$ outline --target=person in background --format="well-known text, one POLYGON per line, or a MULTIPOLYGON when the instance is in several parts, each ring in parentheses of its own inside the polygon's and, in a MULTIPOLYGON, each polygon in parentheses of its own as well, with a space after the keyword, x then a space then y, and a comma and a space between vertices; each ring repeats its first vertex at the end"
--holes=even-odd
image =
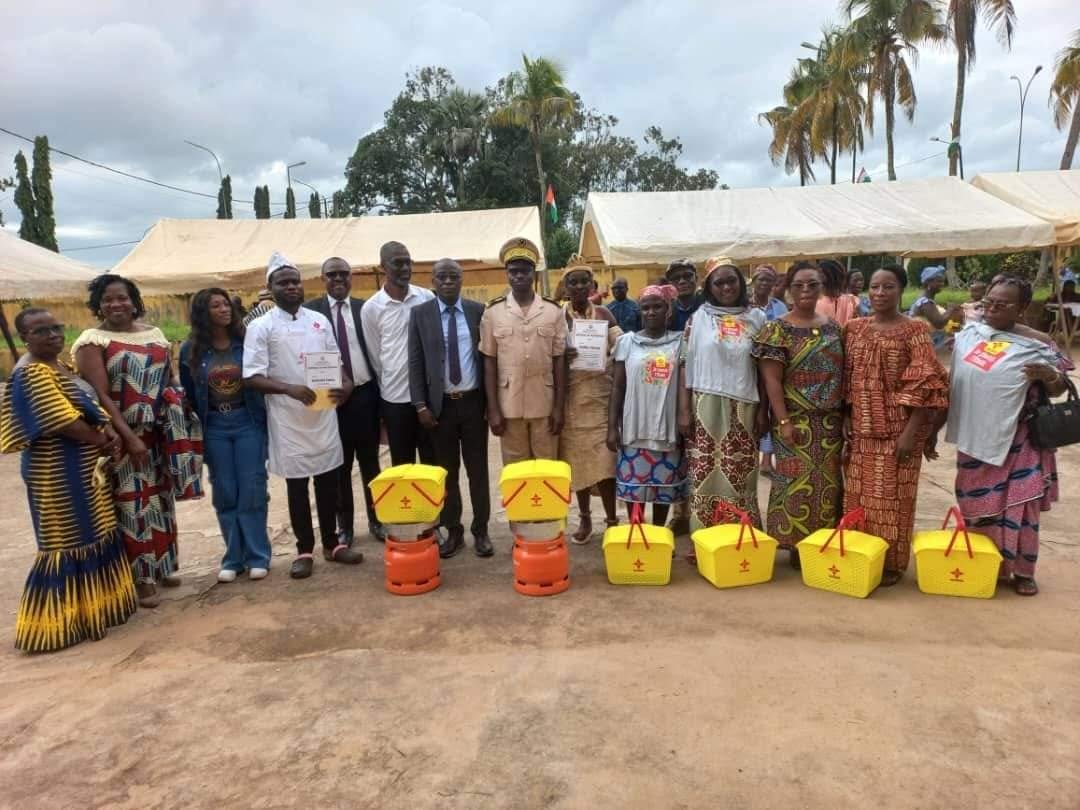
POLYGON ((845 419, 844 510, 865 509, 865 531, 888 542, 882 585, 889 586, 899 581, 908 566, 922 457, 935 460, 937 432, 942 421, 938 418, 948 407, 948 375, 936 357, 926 324, 900 314, 899 305, 907 279, 903 269, 890 264, 871 275, 869 296, 874 312, 869 318, 852 320, 844 330, 844 398, 847 408, 845 419))
POLYGON ((355 510, 352 477, 354 461, 359 465, 364 494, 369 532, 378 542, 386 541, 386 530, 375 514, 370 484, 380 474, 379 451, 380 430, 379 413, 380 397, 362 327, 364 299, 351 296, 352 267, 344 258, 332 257, 323 262, 320 274, 327 294, 305 302, 304 306, 327 317, 342 357, 343 372, 353 383, 352 393, 336 410, 343 453, 343 462, 337 473, 337 525, 339 542, 352 546, 355 535, 354 514, 355 510))
POLYGON ((22 452, 22 472, 38 549, 24 588, 16 619, 15 648, 28 652, 48 652, 63 649, 88 639, 101 640, 109 628, 123 623, 136 611, 136 594, 130 566, 126 559, 108 486, 95 482, 95 472, 101 458, 118 458, 123 444, 89 386, 58 358, 64 347, 64 327, 48 310, 27 307, 16 316, 14 324, 27 349, 23 362, 13 371, 0 405, 0 453, 22 452))
POLYGON ((614 317, 617 324, 624 333, 634 332, 641 328, 642 322, 642 316, 639 303, 628 297, 629 282, 624 278, 620 277, 615 279, 611 286, 611 290, 614 300, 606 306, 614 317))
POLYGON ((627 504, 628 511, 632 516, 634 504, 652 504, 652 523, 661 527, 665 524, 671 504, 685 501, 687 494, 687 471, 677 426, 679 364, 682 342, 682 333, 666 329, 670 306, 677 294, 674 287, 665 284, 646 286, 640 297, 642 324, 640 329, 620 336, 614 350, 614 371, 606 440, 607 448, 619 454, 616 469, 616 497, 627 504))
MULTIPOLYGON (((603 321, 606 325, 605 369, 598 371, 568 368, 567 375, 566 418, 559 436, 559 458, 570 464, 572 481, 578 503, 580 525, 570 538, 573 543, 582 544, 589 542, 593 532, 589 491, 595 487, 599 492, 608 527, 618 525, 615 498, 615 455, 606 444, 609 407, 612 388, 612 369, 611 352, 617 339, 623 334, 614 317, 606 308, 592 303, 589 292, 594 282, 592 270, 588 265, 569 267, 564 276, 569 301, 563 307, 569 335, 573 336, 573 324, 576 320, 603 321)), ((576 348, 569 344, 565 353, 571 362, 576 356, 576 348)))
POLYGON ((268 289, 261 289, 258 293, 256 304, 243 316, 242 323, 245 327, 257 318, 273 309, 274 304, 271 293, 268 289))
POLYGON ((415 463, 418 455, 421 463, 435 464, 435 455, 429 431, 421 429, 409 390, 408 324, 411 309, 435 297, 431 291, 411 284, 412 262, 409 251, 403 244, 391 241, 380 248, 380 263, 386 278, 382 288, 366 302, 361 313, 362 327, 371 365, 377 379, 381 399, 380 412, 385 426, 393 465, 415 463))
MULTIPOLYGON (((751 281, 752 298, 750 303, 765 314, 766 321, 772 321, 788 313, 788 308, 784 301, 776 297, 776 290, 786 288, 786 276, 782 283, 774 266, 770 264, 763 264, 754 269, 751 281)), ((759 448, 761 455, 759 463, 759 473, 767 477, 772 475, 773 467, 773 446, 771 432, 767 432, 761 437, 759 448)), ((768 411, 767 397, 761 404, 761 408, 767 415, 768 411)))
POLYGON ((1073 303, 1079 301, 1076 290, 1076 282, 1075 278, 1067 279, 1063 278, 1061 292, 1061 301, 1068 303, 1073 303))
MULTIPOLYGON (((266 281, 274 297, 275 308, 249 325, 244 339, 243 374, 246 386, 266 396, 270 472, 286 479, 289 518, 299 551, 289 570, 293 579, 309 578, 313 570, 314 535, 308 481, 313 480, 324 560, 331 562, 354 565, 363 561, 363 554, 340 540, 335 531, 337 504, 337 475, 344 458, 334 409, 312 409, 318 395, 306 385, 304 357, 307 353, 340 351, 326 317, 303 306, 303 289, 299 269, 276 251, 268 263, 266 281)), ((343 373, 342 388, 329 391, 330 400, 337 405, 344 403, 351 393, 353 382, 343 373)))
POLYGON ((948 349, 951 341, 945 329, 950 321, 960 323, 963 319, 963 313, 959 305, 951 305, 948 309, 944 309, 935 303, 934 298, 946 285, 946 269, 942 266, 927 266, 921 271, 920 278, 922 293, 912 304, 908 313, 910 317, 923 319, 931 329, 931 336, 936 350, 948 349))
POLYGON ((872 311, 870 300, 868 295, 863 292, 865 285, 865 278, 862 271, 857 269, 853 269, 847 272, 847 287, 846 292, 858 298, 857 317, 866 317, 870 315, 872 311))
POLYGON ((754 337, 766 322, 764 311, 750 305, 745 278, 732 261, 724 256, 708 259, 703 287, 705 302, 692 316, 684 332, 684 343, 680 360, 679 428, 686 441, 689 462, 691 531, 713 525, 717 507, 723 501, 749 514, 756 525, 762 525, 757 501, 758 441, 768 428, 766 409, 760 407, 759 374, 752 352, 754 337))
POLYGON ((181 347, 179 361, 181 385, 204 427, 204 453, 212 490, 212 498, 225 548, 218 575, 218 582, 230 583, 246 570, 251 580, 267 577, 272 553, 267 527, 268 502, 266 413, 263 398, 258 392, 244 386, 242 372, 244 332, 239 309, 222 288, 208 288, 197 292, 192 299, 190 311, 191 334, 181 347))
MULTIPOLYGON (((72 345, 71 353, 79 373, 93 388, 100 403, 110 415, 112 426, 123 440, 124 454, 113 466, 113 494, 121 535, 131 564, 141 607, 153 608, 161 604, 156 586, 179 587, 177 532, 174 500, 178 483, 172 474, 166 443, 168 436, 158 427, 168 423, 165 417, 182 397, 171 354, 171 345, 160 329, 144 323, 145 307, 136 284, 120 276, 106 273, 90 281, 88 308, 101 321, 100 326, 83 331, 72 345)), ((201 477, 201 458, 197 463, 201 477)))
POLYGON ((841 499, 842 403, 843 347, 840 326, 817 311, 817 302, 824 284, 822 273, 813 262, 796 262, 788 271, 788 286, 794 307, 787 315, 765 324, 754 339, 753 354, 757 359, 771 409, 775 464, 765 530, 790 552, 792 566, 800 567, 796 544, 817 529, 835 526, 840 516, 841 499))
POLYGON ((956 336, 951 369, 951 405, 948 417, 946 440, 957 445, 956 500, 970 528, 991 538, 1004 556, 999 573, 1000 581, 1011 581, 1018 595, 1032 596, 1039 592, 1034 576, 1038 557, 1041 513, 1048 511, 1059 496, 1055 449, 1038 448, 1032 440, 1028 418, 1044 395, 1055 396, 1067 390, 1067 373, 1074 365, 1045 334, 1024 325, 1021 320, 1032 297, 1031 283, 1015 275, 1003 274, 991 283, 986 295, 983 321, 967 324, 956 336))
POLYGON ((786 307, 789 307, 789 302, 787 296, 787 274, 778 274, 778 276, 772 292, 773 297, 784 303, 786 307))
POLYGON ((665 281, 676 288, 678 295, 672 306, 671 317, 669 328, 680 332, 684 329, 690 317, 700 306, 704 298, 698 288, 696 267, 688 258, 681 258, 673 261, 668 265, 665 275, 665 281))
POLYGON ((965 323, 976 322, 981 321, 983 316, 983 300, 988 289, 986 281, 975 279, 970 282, 968 287, 969 291, 970 300, 962 304, 962 309, 965 323))
POLYGON ((485 418, 484 362, 479 352, 480 325, 484 310, 483 304, 460 297, 464 271, 453 259, 441 259, 433 265, 432 280, 437 298, 419 305, 411 311, 408 337, 410 397, 422 428, 430 432, 437 464, 447 470, 446 499, 439 519, 446 533, 440 540, 440 557, 452 557, 465 547, 459 475, 463 459, 467 471, 473 516, 471 528, 476 556, 489 558, 494 553, 488 530, 491 509, 488 464, 488 425, 485 418))
POLYGON ((601 288, 595 278, 592 283, 592 290, 588 299, 590 303, 596 306, 600 306, 609 295, 610 291, 608 287, 601 288))
POLYGON ((823 280, 823 284, 816 311, 823 316, 832 320, 842 327, 851 319, 858 316, 859 299, 847 291, 848 277, 843 267, 836 260, 824 259, 817 263, 823 280))
POLYGON ((239 314, 242 319, 238 322, 242 324, 242 320, 244 316, 246 316, 247 312, 246 308, 244 307, 242 299, 240 295, 233 295, 230 300, 231 304, 239 314))
POLYGON ((558 440, 565 418, 566 374, 565 354, 567 331, 565 315, 556 302, 536 295, 534 289, 539 250, 530 240, 518 237, 507 241, 500 250, 500 260, 506 268, 510 294, 489 300, 481 321, 480 334, 480 351, 484 355, 487 420, 492 433, 499 437, 503 464, 529 459, 557 459, 558 440))

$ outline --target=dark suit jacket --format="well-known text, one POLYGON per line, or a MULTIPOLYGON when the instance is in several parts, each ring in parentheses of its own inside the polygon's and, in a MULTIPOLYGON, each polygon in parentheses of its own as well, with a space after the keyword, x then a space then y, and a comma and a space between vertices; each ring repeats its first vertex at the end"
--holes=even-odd
MULTIPOLYGON (((415 307, 410 313, 409 336, 409 375, 411 399, 414 405, 425 404, 437 418, 441 412, 445 388, 444 383, 445 345, 442 328, 439 299, 435 298, 415 307)), ((475 363, 478 388, 482 398, 484 393, 484 363, 479 351, 479 324, 484 311, 484 304, 463 298, 461 301, 476 358, 475 363)))
MULTIPOLYGON (((361 324, 361 313, 364 299, 349 297, 355 329, 362 354, 372 376, 371 383, 377 386, 377 382, 369 355, 361 324)), ((333 331, 336 339, 337 326, 335 314, 331 309, 327 295, 323 294, 317 298, 304 302, 304 307, 324 315, 330 322, 333 331)))

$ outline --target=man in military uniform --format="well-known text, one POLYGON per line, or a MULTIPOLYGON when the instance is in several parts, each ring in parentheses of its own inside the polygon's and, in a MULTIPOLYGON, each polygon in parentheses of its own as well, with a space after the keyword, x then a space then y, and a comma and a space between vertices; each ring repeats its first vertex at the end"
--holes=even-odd
POLYGON ((511 294, 490 300, 481 320, 479 349, 484 356, 488 422, 493 434, 500 437, 503 464, 528 459, 558 457, 558 435, 563 425, 567 375, 564 356, 567 334, 566 319, 561 308, 552 300, 535 295, 534 283, 539 251, 535 244, 525 238, 513 238, 500 249, 500 260, 506 269, 511 294))

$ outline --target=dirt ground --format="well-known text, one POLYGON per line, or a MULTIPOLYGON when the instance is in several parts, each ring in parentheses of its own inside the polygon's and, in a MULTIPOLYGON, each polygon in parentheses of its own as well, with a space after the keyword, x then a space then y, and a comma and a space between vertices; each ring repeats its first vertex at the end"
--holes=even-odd
MULTIPOLYGON (((155 611, 142 611, 104 640, 43 657, 18 654, 11 646, 16 607, 34 544, 15 457, 0 457, 0 640, 0 805, 7 807, 101 807, 598 808, 1080 808, 1080 555, 1074 521, 1080 512, 1080 446, 1060 453, 1063 500, 1044 518, 1039 597, 1025 600, 1004 589, 991 601, 922 596, 911 571, 901 584, 858 601, 806 588, 785 564, 767 586, 716 591, 681 558, 664 588, 615 587, 606 582, 599 542, 572 550, 572 588, 556 598, 528 598, 511 590, 510 538, 501 513, 492 522, 497 556, 483 561, 468 551, 442 564, 443 586, 427 596, 396 597, 383 590, 381 546, 365 537, 366 562, 357 569, 317 563, 314 577, 297 583, 286 577, 291 548, 282 482, 273 484, 274 566, 269 580, 218 585, 214 577, 221 548, 210 501, 181 504, 179 516, 185 583, 155 611)), ((918 526, 933 527, 950 504, 954 460, 950 453, 924 470, 918 526)))

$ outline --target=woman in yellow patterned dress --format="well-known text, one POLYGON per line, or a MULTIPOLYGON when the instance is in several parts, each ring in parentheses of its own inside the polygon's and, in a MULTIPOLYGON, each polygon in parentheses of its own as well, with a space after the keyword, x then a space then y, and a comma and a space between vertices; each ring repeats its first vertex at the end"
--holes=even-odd
POLYGON ((12 373, 0 410, 0 452, 22 452, 22 470, 39 551, 26 581, 16 624, 16 648, 30 652, 56 651, 88 639, 101 640, 109 627, 124 623, 136 608, 134 584, 120 539, 108 485, 95 483, 95 470, 100 456, 118 454, 121 441, 109 425, 109 419, 89 388, 57 359, 64 346, 64 329, 46 309, 23 309, 14 322, 29 351, 12 373))

